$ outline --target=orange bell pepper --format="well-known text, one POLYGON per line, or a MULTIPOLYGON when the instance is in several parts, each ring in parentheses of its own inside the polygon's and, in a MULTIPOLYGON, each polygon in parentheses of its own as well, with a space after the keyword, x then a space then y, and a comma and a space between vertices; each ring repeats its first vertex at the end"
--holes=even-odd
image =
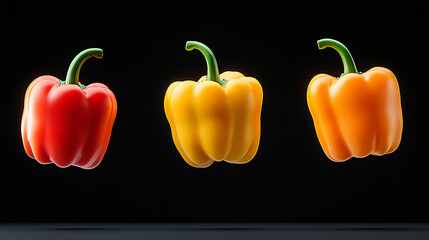
POLYGON ((370 154, 375 155, 381 155, 394 152, 400 144, 403 126, 402 112, 399 87, 395 75, 388 69, 381 67, 375 67, 364 73, 358 73, 351 55, 347 48, 339 42, 331 39, 323 39, 318 41, 319 50, 330 47, 340 53, 344 67, 344 72, 339 79, 326 74, 319 74, 314 77, 309 84, 307 92, 308 107, 313 118, 316 133, 320 143, 327 157, 336 162, 341 162, 353 157, 364 157, 370 154))

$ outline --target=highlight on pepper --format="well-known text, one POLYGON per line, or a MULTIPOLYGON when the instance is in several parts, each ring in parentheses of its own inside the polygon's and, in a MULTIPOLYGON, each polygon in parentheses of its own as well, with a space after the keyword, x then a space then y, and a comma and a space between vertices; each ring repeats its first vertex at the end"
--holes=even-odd
POLYGON ((260 138, 260 122, 263 94, 261 85, 255 78, 245 77, 242 73, 228 71, 219 75, 217 63, 214 55, 208 47, 201 43, 189 40, 186 44, 186 51, 197 49, 203 54, 207 63, 207 75, 200 78, 198 82, 189 80, 173 82, 168 88, 164 100, 164 110, 171 128, 172 136, 176 147, 183 158, 189 165, 199 168, 205 168, 209 166, 215 161, 225 161, 229 163, 242 164, 252 160, 258 149, 260 138))
POLYGON ((402 112, 399 87, 396 77, 389 69, 381 67, 375 67, 364 73, 358 72, 352 57, 350 53, 344 45, 334 39, 323 39, 318 41, 319 50, 329 47, 334 49, 340 54, 344 67, 344 72, 339 79, 326 74, 319 74, 314 77, 309 84, 307 92, 307 103, 314 122, 316 133, 320 143, 327 157, 335 162, 341 162, 353 157, 363 158, 369 155, 381 155, 394 152, 400 144, 403 126, 402 112))
POLYGON ((96 48, 92 48, 83 51, 76 56, 69 67, 65 82, 51 76, 41 76, 34 80, 26 90, 21 126, 22 141, 27 154, 42 164, 53 163, 62 168, 76 166, 85 169, 92 169, 99 165, 108 147, 112 129, 117 112, 117 102, 113 93, 106 85, 99 83, 94 83, 84 87, 79 81, 79 73, 84 62, 91 57, 102 58, 103 50, 96 48))

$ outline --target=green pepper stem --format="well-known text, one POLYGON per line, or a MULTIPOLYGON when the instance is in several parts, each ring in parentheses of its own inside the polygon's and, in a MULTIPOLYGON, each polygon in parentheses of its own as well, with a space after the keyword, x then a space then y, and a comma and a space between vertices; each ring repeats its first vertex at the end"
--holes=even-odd
POLYGON ((219 75, 217 62, 215 57, 212 51, 205 45, 199 42, 195 41, 187 41, 186 44, 185 48, 187 51, 191 51, 195 49, 199 50, 204 56, 206 60, 207 66, 207 76, 206 80, 214 81, 220 84, 220 79, 219 75))
POLYGON ((92 48, 81 51, 75 58, 74 58, 69 67, 66 78, 65 83, 66 84, 74 84, 79 85, 79 76, 80 70, 84 62, 88 59, 92 57, 96 57, 96 58, 100 59, 103 57, 103 53, 102 49, 96 48, 92 48))
POLYGON ((341 43, 340 42, 333 39, 326 38, 318 41, 317 40, 318 48, 321 49, 325 49, 326 47, 330 47, 334 49, 339 53, 343 63, 344 68, 344 72, 342 75, 350 73, 358 73, 355 63, 348 49, 341 43))

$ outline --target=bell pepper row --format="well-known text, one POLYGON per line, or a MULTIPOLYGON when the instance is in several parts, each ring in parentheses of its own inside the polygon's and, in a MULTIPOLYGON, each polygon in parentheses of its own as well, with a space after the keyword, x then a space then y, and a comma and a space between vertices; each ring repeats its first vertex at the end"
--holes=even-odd
MULTIPOLYGON (((186 44, 186 51, 198 50, 204 55, 207 65, 207 75, 200 78, 197 82, 190 80, 173 82, 167 89, 164 101, 164 110, 171 129, 173 141, 182 158, 190 165, 197 168, 206 168, 216 161, 224 161, 235 164, 243 164, 252 160, 257 152, 259 145, 261 128, 260 124, 263 96, 262 85, 254 78, 245 76, 239 72, 229 71, 219 74, 217 62, 213 53, 205 44, 189 40, 186 44)), ((307 92, 307 103, 314 122, 316 133, 322 148, 328 158, 335 162, 341 162, 353 157, 361 158, 370 155, 382 155, 395 151, 400 144, 403 125, 399 86, 396 77, 390 70, 380 67, 375 67, 364 73, 358 72, 350 53, 344 45, 334 39, 323 39, 318 41, 319 49, 332 48, 339 53, 344 65, 344 73, 338 78, 325 74, 318 74, 310 81, 307 92)), ((42 76, 35 79, 26 90, 21 126, 22 140, 27 155, 43 164, 53 163, 60 167, 76 166, 85 169, 92 169, 100 164, 107 149, 117 112, 117 103, 114 93, 102 83, 94 83, 84 87, 79 81, 79 72, 84 62, 91 57, 102 58, 104 52, 96 47, 82 51, 74 58, 68 70, 65 82, 53 76, 42 76)))

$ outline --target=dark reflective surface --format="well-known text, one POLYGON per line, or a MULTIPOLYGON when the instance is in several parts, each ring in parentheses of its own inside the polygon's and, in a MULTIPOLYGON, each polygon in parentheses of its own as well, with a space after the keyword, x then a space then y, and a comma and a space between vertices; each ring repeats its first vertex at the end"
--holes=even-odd
POLYGON ((384 239, 429 239, 429 224, 415 223, 400 224, 378 223, 374 224, 370 223, 342 224, 338 223, 334 224, 323 223, 299 224, 289 224, 276 223, 272 224, 262 223, 194 223, 190 224, 182 223, 149 224, 123 223, 116 224, 108 223, 71 224, 41 223, 35 224, 0 224, 0 239, 47 239, 79 239, 83 240, 88 239, 103 239, 107 240, 114 239, 187 239, 191 240, 196 239, 220 239, 224 240, 231 239, 244 239, 248 240, 257 239, 316 239, 320 240, 327 239, 357 239, 361 240, 384 239))

